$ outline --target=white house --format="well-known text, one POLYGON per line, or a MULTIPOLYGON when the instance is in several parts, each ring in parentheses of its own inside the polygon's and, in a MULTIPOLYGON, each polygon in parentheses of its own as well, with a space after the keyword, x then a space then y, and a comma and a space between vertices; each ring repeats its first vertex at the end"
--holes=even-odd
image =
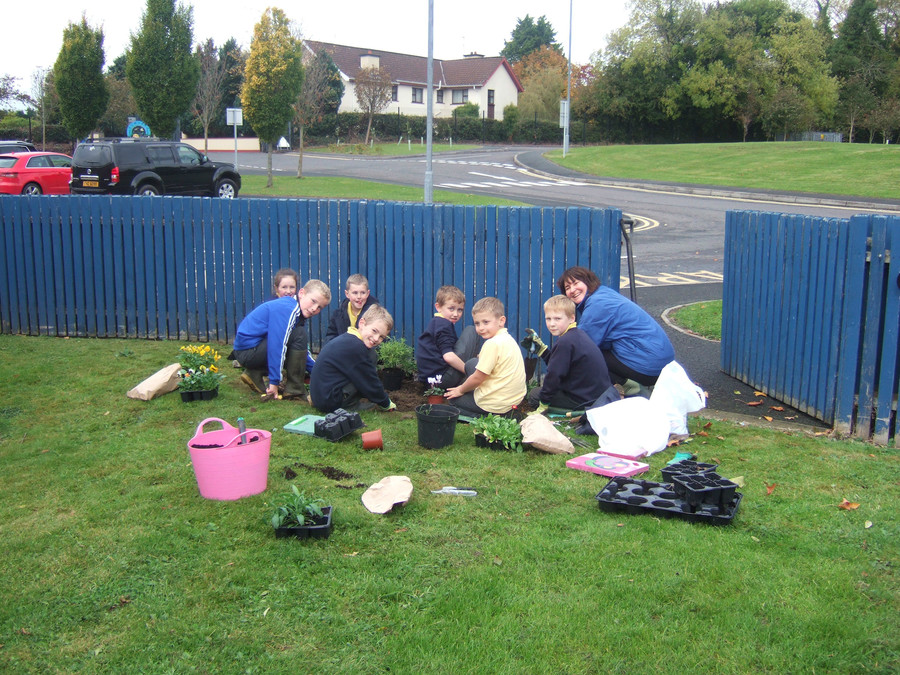
MULTIPOLYGON (((506 59, 500 56, 488 57, 473 53, 461 59, 445 60, 433 59, 433 114, 435 118, 451 117, 455 107, 470 101, 476 103, 487 119, 502 120, 504 106, 517 103, 518 95, 524 89, 506 59)), ((427 86, 427 58, 418 56, 306 40, 303 45, 310 54, 317 54, 324 50, 330 55, 340 72, 345 88, 340 108, 344 112, 360 112, 353 89, 358 70, 369 67, 381 67, 390 74, 393 85, 393 102, 385 112, 399 112, 403 114, 424 116, 426 112, 425 90, 427 86)))

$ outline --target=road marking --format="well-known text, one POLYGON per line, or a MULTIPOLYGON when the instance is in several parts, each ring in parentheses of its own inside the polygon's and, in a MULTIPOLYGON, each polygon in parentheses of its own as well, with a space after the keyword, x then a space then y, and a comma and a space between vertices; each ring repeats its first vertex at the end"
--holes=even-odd
MULTIPOLYGON (((714 282, 723 283, 723 274, 705 270, 699 270, 695 272, 686 272, 674 273, 662 272, 655 275, 635 274, 635 288, 674 285, 689 285, 714 282)), ((630 284, 629 277, 625 275, 620 277, 620 288, 628 288, 630 284)))

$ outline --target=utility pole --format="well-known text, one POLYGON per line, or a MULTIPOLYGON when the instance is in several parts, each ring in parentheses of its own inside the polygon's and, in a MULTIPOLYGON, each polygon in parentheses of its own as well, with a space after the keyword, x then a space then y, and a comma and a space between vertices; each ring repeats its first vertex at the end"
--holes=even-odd
POLYGON ((434 10, 434 0, 428 0, 428 40, 426 88, 427 93, 426 114, 426 167, 424 179, 424 203, 428 205, 433 203, 433 182, 432 159, 433 127, 433 36, 434 10))
POLYGON ((569 44, 568 55, 567 91, 564 133, 563 148, 563 158, 567 154, 569 146, 570 123, 571 115, 571 77, 572 67, 571 63, 572 45, 572 6, 573 0, 570 0, 569 44))

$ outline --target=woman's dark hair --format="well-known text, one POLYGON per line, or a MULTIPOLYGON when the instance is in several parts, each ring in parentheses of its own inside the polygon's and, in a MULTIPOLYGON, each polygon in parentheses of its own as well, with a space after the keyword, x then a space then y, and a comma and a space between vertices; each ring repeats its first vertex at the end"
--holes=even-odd
POLYGON ((569 267, 557 280, 557 286, 562 294, 565 294, 565 286, 567 282, 580 281, 584 283, 587 287, 589 296, 600 287, 601 283, 598 277, 589 269, 579 266, 569 267))

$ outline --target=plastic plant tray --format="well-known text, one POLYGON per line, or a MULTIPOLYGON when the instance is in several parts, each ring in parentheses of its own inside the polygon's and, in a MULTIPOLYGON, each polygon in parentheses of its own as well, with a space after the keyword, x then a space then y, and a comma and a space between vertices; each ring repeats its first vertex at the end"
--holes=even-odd
POLYGON ((718 465, 699 462, 692 460, 682 460, 682 461, 663 466, 660 470, 663 478, 663 482, 672 482, 673 476, 681 474, 699 474, 717 470, 718 465))
POLYGON ((338 409, 322 418, 314 422, 314 436, 333 442, 340 440, 354 431, 364 427, 364 425, 358 413, 353 412, 349 412, 343 409, 338 409))
POLYGON ((733 498, 736 491, 737 485, 731 481, 723 478, 715 472, 710 472, 699 474, 682 474, 674 476, 672 482, 675 493, 690 504, 695 505, 700 503, 719 505, 729 503, 733 498))
POLYGON ((645 472, 649 469, 649 464, 611 456, 599 453, 589 453, 566 460, 566 467, 606 476, 630 476, 645 472))
POLYGON ((284 425, 283 429, 288 432, 309 435, 315 435, 315 423, 320 420, 324 420, 325 418, 321 416, 311 415, 304 415, 284 425))
POLYGON ((742 493, 733 493, 731 500, 724 504, 713 504, 705 503, 691 504, 677 495, 671 484, 661 483, 625 477, 613 477, 595 497, 601 510, 609 512, 624 512, 630 514, 649 514, 659 517, 677 518, 693 522, 702 522, 715 525, 729 524, 734 518, 742 498, 742 493))

